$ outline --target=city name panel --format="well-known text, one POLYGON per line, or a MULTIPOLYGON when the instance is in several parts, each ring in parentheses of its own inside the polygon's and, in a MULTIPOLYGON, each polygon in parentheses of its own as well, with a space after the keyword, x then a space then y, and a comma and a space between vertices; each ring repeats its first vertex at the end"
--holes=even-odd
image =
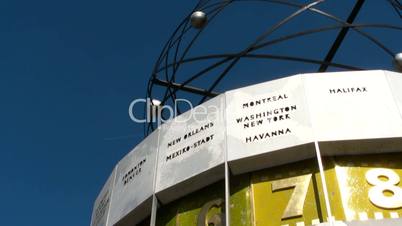
POLYGON ((300 74, 226 92, 174 118, 160 126, 129 153, 117 164, 95 201, 90 226, 150 225, 151 212, 158 226, 252 225, 257 226, 299 226, 344 221, 348 225, 373 220, 372 225, 397 225, 402 223, 399 217, 402 213, 402 74, 381 70, 367 71, 300 74), (225 173, 225 164, 230 173, 225 173))

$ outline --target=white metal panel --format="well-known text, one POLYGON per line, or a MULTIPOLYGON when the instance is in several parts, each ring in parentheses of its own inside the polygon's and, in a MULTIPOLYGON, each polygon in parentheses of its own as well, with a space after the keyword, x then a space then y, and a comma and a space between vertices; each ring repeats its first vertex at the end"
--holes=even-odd
POLYGON ((91 226, 106 226, 107 224, 108 219, 110 210, 110 206, 112 193, 115 177, 115 170, 113 170, 113 171, 107 180, 98 196, 95 201, 92 214, 91 221, 91 226))
POLYGON ((208 184, 216 181, 224 177, 223 169, 225 145, 224 109, 224 96, 222 95, 210 100, 183 114, 164 124, 160 130, 160 140, 156 188, 158 198, 163 202, 168 202, 208 184), (162 191, 170 189, 174 189, 172 192, 162 191), (222 171, 218 166, 222 165, 222 171))
POLYGON ((361 71, 355 72, 322 73, 298 75, 230 91, 206 102, 198 107, 171 120, 149 136, 120 161, 104 186, 95 203, 90 226, 114 225, 117 221, 121 225, 137 223, 150 213, 155 185, 158 198, 164 204, 223 178, 224 172, 225 150, 232 173, 237 174, 312 157, 314 153, 313 141, 318 140, 321 148, 325 153, 336 154, 385 152, 399 149, 402 142, 402 80, 401 74, 381 71, 361 71))
POLYGON ((356 72, 342 72, 319 74, 305 74, 305 84, 308 101, 315 134, 318 141, 354 140, 363 139, 384 138, 397 137, 402 135, 402 121, 400 116, 383 71, 360 71, 356 72))
POLYGON ((402 114, 402 73, 391 72, 389 71, 384 71, 385 75, 386 74, 391 91, 394 99, 398 107, 400 114, 402 114))
POLYGON ((158 131, 156 130, 146 138, 121 160, 118 164, 117 168, 115 184, 113 192, 110 219, 111 226, 118 222, 124 217, 131 217, 129 215, 135 215, 135 220, 139 221, 146 217, 151 213, 151 205, 148 203, 144 204, 144 202, 149 202, 154 192, 153 185, 155 166, 156 162, 158 139, 158 131), (146 205, 147 210, 144 209, 146 205))
MULTIPOLYGON (((228 161, 234 161, 254 156, 258 156, 273 152, 277 150, 293 147, 304 144, 309 143, 313 141, 312 133, 307 104, 305 99, 303 82, 301 76, 293 76, 226 92, 226 109, 228 149, 228 161)), ((266 159, 260 164, 265 164, 265 167, 276 164, 278 158, 290 159, 289 152, 283 151, 284 155, 274 159, 266 159)), ((248 170, 260 168, 258 160, 262 158, 254 158, 253 162, 244 162, 243 164, 249 165, 248 170)), ((302 157, 303 153, 297 154, 292 155, 302 157)), ((232 164, 232 170, 237 171, 232 164)))

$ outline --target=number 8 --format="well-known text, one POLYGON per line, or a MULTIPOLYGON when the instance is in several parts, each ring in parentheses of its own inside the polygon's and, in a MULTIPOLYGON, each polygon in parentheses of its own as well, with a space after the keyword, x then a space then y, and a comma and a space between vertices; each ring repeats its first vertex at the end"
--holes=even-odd
POLYGON ((376 206, 389 209, 400 208, 402 207, 402 188, 396 186, 400 181, 400 177, 393 170, 387 169, 379 168, 381 169, 372 169, 366 172, 366 179, 369 184, 374 185, 374 187, 370 188, 369 193, 369 198, 372 203, 376 206), (387 196, 383 193, 387 191, 392 193, 392 196, 387 196), (380 177, 384 177, 387 179, 386 181, 380 180, 380 177))

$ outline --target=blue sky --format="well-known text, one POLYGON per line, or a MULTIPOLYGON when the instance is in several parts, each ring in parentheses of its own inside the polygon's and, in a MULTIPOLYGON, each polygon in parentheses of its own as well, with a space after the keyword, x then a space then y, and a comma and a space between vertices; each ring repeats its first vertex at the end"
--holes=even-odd
MULTIPOLYGON (((1 197, 0 214, 2 226, 89 226, 92 204, 115 164, 143 138, 143 126, 131 121, 126 110, 133 99, 145 97, 146 85, 153 66, 165 42, 183 17, 190 11, 197 1, 160 0, 152 1, 99 1, 1 0, 0 5, 0 171, 2 182, 0 188, 1 197)), ((258 6, 239 5, 226 12, 205 33, 192 54, 224 51, 229 48, 245 46, 235 43, 249 40, 268 27, 261 18, 265 16, 272 19, 284 17, 281 12, 258 6)), ((301 71, 314 71, 310 68, 289 67, 284 63, 257 61, 250 63, 246 62, 233 70, 234 76, 224 82, 220 89, 225 89, 267 80, 301 71)), ((379 49, 366 48, 367 41, 359 41, 353 33, 345 42, 342 53, 338 54, 335 60, 350 62, 366 68, 392 68, 391 59, 379 49)), ((357 19, 363 22, 392 22, 396 25, 402 25, 392 9, 382 1, 369 1, 357 19)), ((320 53, 310 55, 322 57, 335 32, 321 37, 324 41, 313 40, 314 45, 286 45, 271 49, 278 52, 299 51, 298 55, 309 54, 314 50, 320 53)), ((386 32, 372 31, 377 32, 390 49, 402 52, 401 32, 386 32)), ((348 15, 341 10, 351 8, 351 3, 337 1, 322 7, 344 18, 348 15)), ((302 25, 325 22, 306 17, 298 23, 289 25, 289 29, 294 29, 302 25)))

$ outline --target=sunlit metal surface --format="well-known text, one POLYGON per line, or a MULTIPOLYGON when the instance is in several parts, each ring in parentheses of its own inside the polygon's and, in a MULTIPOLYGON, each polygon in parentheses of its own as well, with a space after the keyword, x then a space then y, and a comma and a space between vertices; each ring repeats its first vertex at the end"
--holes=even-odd
POLYGON ((394 171, 390 169, 379 168, 375 169, 372 169, 366 172, 366 176, 367 182, 374 186, 369 190, 368 196, 371 202, 377 206, 382 208, 391 209, 402 208, 402 188, 397 186, 400 182, 400 178, 398 174, 394 171), (387 192, 392 194, 386 195, 387 192), (385 179, 379 179, 383 177, 385 179))
POLYGON ((311 222, 323 222, 326 218, 326 214, 322 188, 318 168, 315 160, 307 160, 297 163, 280 166, 251 173, 252 177, 251 182, 253 207, 254 213, 253 217, 255 226, 268 226, 295 225, 302 222, 306 225, 311 225, 311 222), (295 192, 296 188, 299 192, 295 192))
POLYGON ((399 179, 402 175, 402 154, 401 153, 390 154, 343 157, 336 157, 335 160, 336 175, 338 186, 331 186, 331 189, 339 189, 341 193, 342 203, 342 207, 346 221, 370 219, 395 218, 402 214, 401 197, 400 195, 401 187, 399 183, 399 179))
POLYGON ((272 182, 272 191, 275 191, 283 189, 294 188, 294 191, 282 216, 282 219, 286 219, 289 218, 303 215, 304 204, 311 179, 312 175, 308 174, 309 175, 304 175, 280 180, 272 182))

